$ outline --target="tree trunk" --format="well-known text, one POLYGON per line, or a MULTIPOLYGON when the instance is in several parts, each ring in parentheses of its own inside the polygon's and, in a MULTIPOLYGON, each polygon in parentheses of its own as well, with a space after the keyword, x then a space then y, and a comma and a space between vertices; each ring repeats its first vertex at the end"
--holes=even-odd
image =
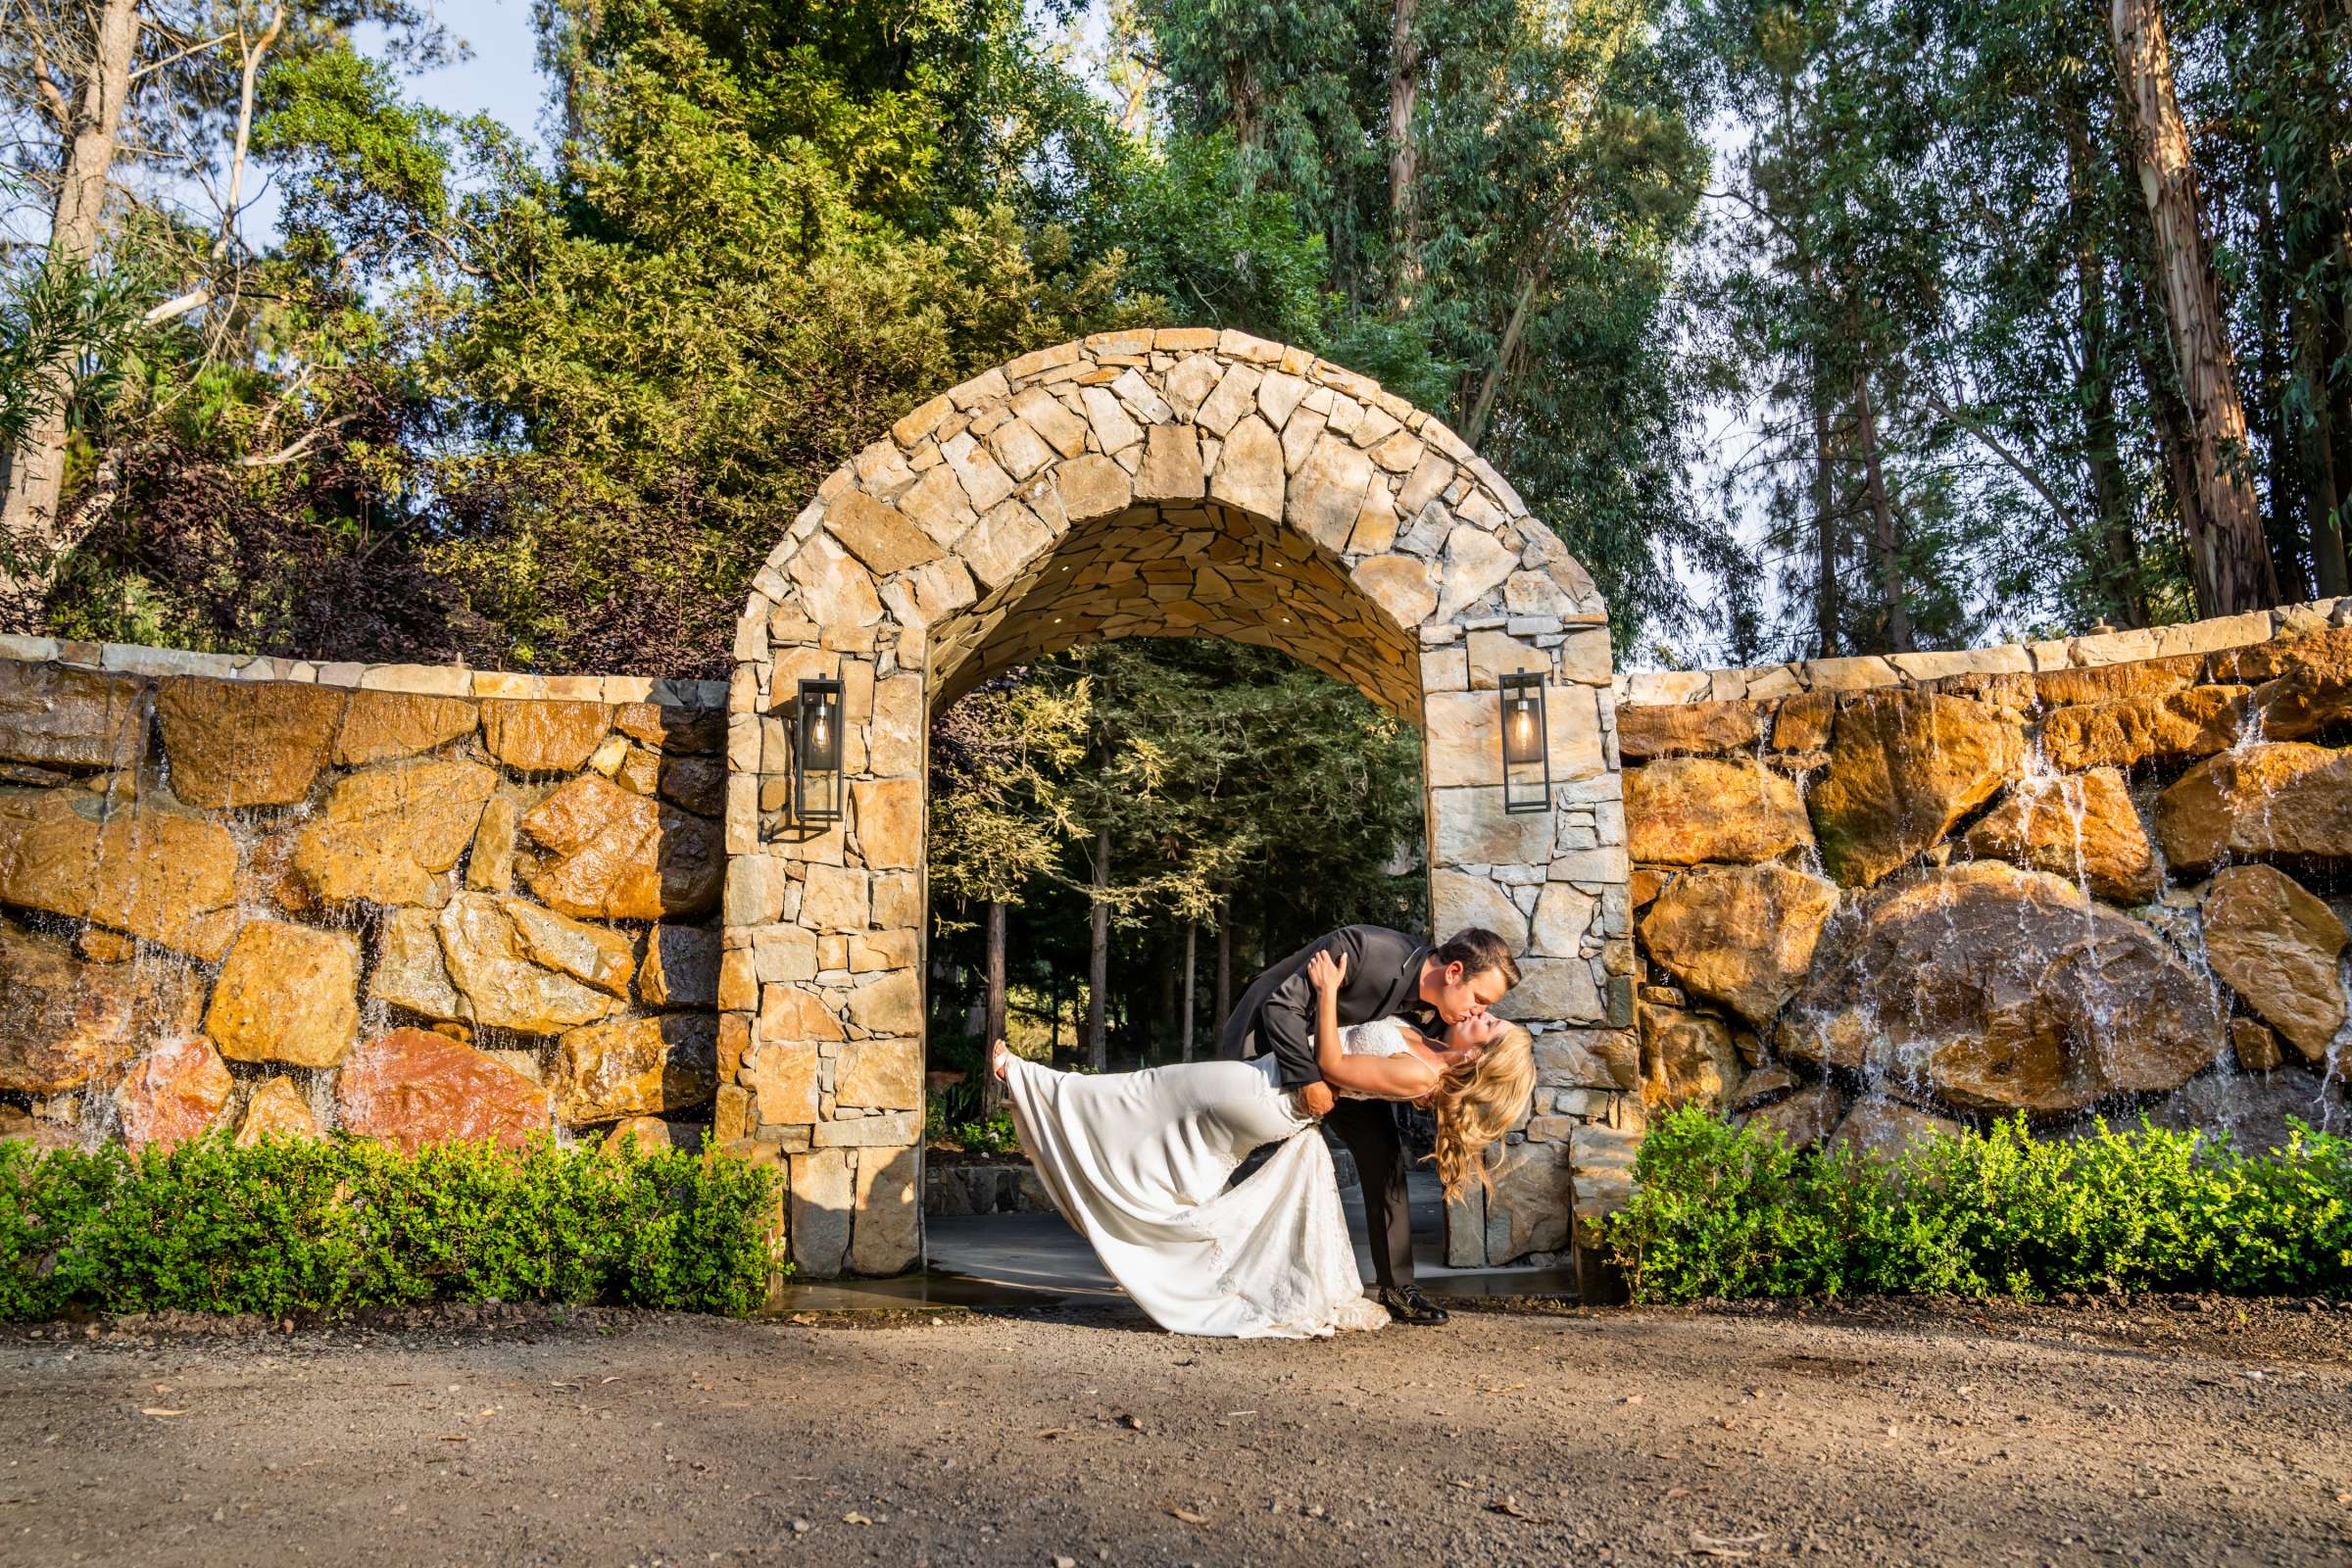
POLYGON ((1193 1059, 1196 1025, 1196 996, 1198 920, 1188 920, 1185 931, 1180 1035, 1180 1059, 1188 1062, 1193 1059))
POLYGON ((1868 369, 1866 366, 1855 382, 1857 432, 1865 467, 1866 491, 1873 521, 1874 555, 1880 589, 1886 606, 1886 652, 1912 652, 1915 646, 1911 622, 1904 601, 1904 586, 1899 556, 1900 539, 1884 478, 1868 369))
MULTIPOLYGON (((983 1062, 996 1042, 1006 1037, 1006 952, 1007 906, 1003 901, 991 901, 987 906, 984 993, 983 1062)), ((993 1113, 1003 1103, 1004 1086, 991 1074, 983 1072, 983 1113, 993 1113)))
POLYGON ((2070 100, 2065 115, 2068 146, 2070 221, 2076 235, 2077 331, 2085 425, 2085 461, 2099 531, 2098 543, 2110 574, 2110 614, 2125 627, 2145 627, 2148 615, 2123 473, 2109 331, 2110 314, 2105 262, 2092 213, 2096 170, 2082 105, 2070 100))
POLYGON ((1214 1015, 1220 1035, 1225 1022, 1230 1016, 1233 1004, 1232 983, 1232 958, 1233 955, 1231 903, 1229 899, 1219 906, 1216 933, 1214 999, 1214 1015))
POLYGON ((1096 1072, 1107 1069, 1106 1000, 1108 973, 1109 906, 1107 895, 1110 879, 1110 834, 1107 825, 1098 830, 1093 860, 1093 900, 1091 919, 1088 1014, 1086 1028, 1086 1045, 1088 1063, 1096 1072))
POLYGON ((1815 616, 1819 658, 1836 658, 1840 651, 1839 546, 1827 394, 1817 368, 1812 393, 1815 455, 1814 499, 1817 563, 1815 616))
POLYGON ((1152 1034, 1149 1042, 1153 1059, 1158 1059, 1180 1029, 1177 1015, 1180 978, 1173 960, 1175 945, 1171 934, 1163 934, 1157 944, 1158 956, 1152 1034))
POLYGON ((1393 295, 1398 315, 1410 309, 1421 275, 1418 254, 1416 153, 1412 137, 1420 55, 1413 28, 1417 0, 1392 0, 1389 130, 1390 138, 1391 236, 1395 260, 1393 295))
MULTIPOLYGON (((2258 153, 2248 155, 2247 200, 2255 210, 2257 252, 2274 260, 2256 268, 2259 324, 2255 402, 2252 416, 2262 429, 2269 549, 2280 593, 2289 604, 2313 599, 2312 582, 2303 569, 2303 553, 2315 543, 2305 512, 2308 502, 2299 443, 2294 439, 2286 401, 2291 383, 2288 315, 2281 270, 2280 220, 2271 183, 2262 176, 2258 153)), ((2330 581, 2330 564, 2325 551, 2311 550, 2314 573, 2324 585, 2330 581)), ((2341 593, 2342 557, 2339 550, 2333 562, 2335 585, 2321 587, 2330 598, 2341 593)))
MULTIPOLYGON (((85 269, 95 255, 140 31, 136 0, 106 0, 94 17, 85 73, 75 83, 58 189, 51 215, 48 265, 85 269)), ((9 464, 12 483, 0 508, 0 592, 14 607, 28 608, 44 596, 62 547, 59 513, 65 467, 72 366, 64 357, 35 372, 47 387, 42 408, 9 464)))
POLYGON ((2156 289, 2164 304, 2190 437, 2189 456, 2201 525, 2187 540, 2200 612, 2211 617, 2264 608, 2278 601, 2277 582, 2265 541, 2259 506, 2246 471, 2246 420, 2198 207, 2193 168, 2174 85, 2171 59, 2159 0, 2110 0, 2110 25, 2138 180, 2154 230, 2156 289))

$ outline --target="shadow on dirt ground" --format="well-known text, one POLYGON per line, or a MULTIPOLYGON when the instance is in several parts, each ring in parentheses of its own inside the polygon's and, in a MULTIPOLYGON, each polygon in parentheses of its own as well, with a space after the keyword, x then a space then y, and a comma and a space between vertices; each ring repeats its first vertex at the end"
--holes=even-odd
POLYGON ((2352 1559, 2352 1310, 2326 1304, 2172 1298, 2034 1306, 1954 1300, 1603 1309, 1503 1300, 1444 1327, 1305 1343, 1182 1341, 1159 1333, 1123 1304, 726 1321, 603 1310, 471 1307, 378 1313, 336 1326, 150 1318, 0 1333, 0 1562, 451 1564, 965 1563, 1630 1563, 1805 1556, 1821 1562, 2317 1564, 2352 1559))

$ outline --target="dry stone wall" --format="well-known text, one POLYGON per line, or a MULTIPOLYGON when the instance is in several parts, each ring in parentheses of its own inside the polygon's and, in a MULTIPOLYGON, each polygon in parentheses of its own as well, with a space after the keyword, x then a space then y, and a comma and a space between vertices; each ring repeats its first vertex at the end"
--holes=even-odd
POLYGON ((1621 1199, 1642 1107, 1604 1064, 1632 1051, 1631 951, 1605 614, 1589 577, 1496 473, 1449 430, 1366 378, 1284 345, 1209 328, 1106 333, 1027 355, 918 407, 829 479, 759 574, 739 629, 729 706, 728 860, 715 1136, 783 1151, 790 1163, 792 1255, 804 1273, 889 1272, 912 1262, 920 1247, 924 740, 928 715, 987 674, 1087 640, 1133 635, 1219 635, 1279 648, 1365 692, 1424 734, 1433 918, 1441 930, 1477 922, 1501 930, 1524 956, 1526 979, 1506 1008, 1538 1031, 1542 1088, 1497 1166, 1495 1198, 1449 1214, 1448 1246, 1458 1263, 1564 1253, 1575 1225, 1621 1199), (797 826, 790 777, 799 680, 824 675, 844 682, 846 820, 820 828, 797 826), (1551 808, 1520 816, 1503 812, 1497 676, 1522 669, 1544 674, 1550 732, 1551 808))
POLYGON ((2352 892, 2352 599, 2182 625, 1982 650, 1805 662, 1736 671, 1634 673, 1615 682, 1640 963, 1639 1055, 1623 1065, 1651 1110, 1694 1101, 1780 1127, 1793 1137, 1883 1149, 1928 1127, 2023 1111, 2047 1126, 2082 1126, 2089 1113, 2136 1114, 2263 1141, 2280 1137, 2288 1114, 2319 1123, 2339 1112, 2347 1069, 2345 952, 2352 892))
POLYGON ((715 1084, 724 685, 622 678, 540 678, 426 666, 343 665, 0 638, 0 1133, 55 1143, 171 1144, 225 1124, 245 1143, 272 1131, 314 1135, 330 1126, 407 1146, 450 1137, 604 1136, 624 1126, 646 1141, 698 1142, 715 1084))

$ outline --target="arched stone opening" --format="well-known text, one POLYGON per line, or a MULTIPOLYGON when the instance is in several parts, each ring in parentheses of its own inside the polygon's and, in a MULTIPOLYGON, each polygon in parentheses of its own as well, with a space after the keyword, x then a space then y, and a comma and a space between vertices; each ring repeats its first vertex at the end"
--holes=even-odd
POLYGON ((1357 374, 1279 344, 1209 328, 1106 333, 1025 356, 923 405, 827 480, 761 570, 739 627, 731 686, 718 1138, 770 1152, 787 1168, 789 1250, 804 1275, 898 1272, 921 1256, 925 744, 929 715, 988 674, 1083 642, 1119 636, 1217 635, 1276 648, 1359 689, 1422 730, 1433 923, 1494 925, 1521 949, 1525 979, 1504 1008, 1538 1031, 1541 1083, 1526 1125, 1498 1154, 1496 1197, 1448 1213, 1448 1255, 1462 1265, 1566 1252, 1577 1216, 1608 1206, 1621 1191, 1641 1109, 1609 1064, 1628 1060, 1632 959, 1605 614, 1588 575, 1500 477, 1443 425, 1357 374), (844 818, 818 828, 801 824, 790 785, 799 681, 818 675, 842 680, 844 818), (1543 674, 1550 744, 1547 809, 1504 812, 1497 677, 1522 670, 1543 674))

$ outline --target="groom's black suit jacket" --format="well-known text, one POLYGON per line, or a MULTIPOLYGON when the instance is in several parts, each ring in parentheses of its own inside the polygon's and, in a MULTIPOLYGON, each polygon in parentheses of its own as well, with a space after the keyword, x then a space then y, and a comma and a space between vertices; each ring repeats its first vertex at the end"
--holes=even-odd
MULTIPOLYGON (((1358 924, 1330 933, 1275 964, 1251 984, 1221 1030, 1220 1054, 1230 1059, 1269 1050, 1276 1055, 1285 1088, 1319 1080, 1313 1035, 1317 1002, 1305 969, 1313 954, 1324 950, 1348 956, 1348 972, 1337 999, 1337 1016, 1344 1026, 1403 1014, 1425 1030, 1434 1026, 1434 1015, 1418 996, 1418 977, 1431 946, 1389 928, 1358 924)), ((1379 1101, 1342 1099, 1324 1123, 1353 1152, 1360 1176, 1377 1284, 1411 1285, 1414 1275, 1405 1176, 1407 1164, 1395 1104, 1379 1101)))
POLYGON ((1348 958, 1348 971, 1338 997, 1338 1018, 1343 1027, 1404 1013, 1424 1022, 1430 1011, 1417 994, 1421 966, 1431 952, 1430 945, 1385 927, 1353 924, 1323 936, 1269 968, 1251 984, 1221 1030, 1220 1052, 1229 1058, 1244 1054, 1249 1037, 1254 1034, 1257 1051, 1272 1051, 1279 1060, 1284 1088, 1292 1088, 1319 1080, 1313 1028, 1318 1004, 1306 968, 1313 954, 1325 950, 1348 958))

